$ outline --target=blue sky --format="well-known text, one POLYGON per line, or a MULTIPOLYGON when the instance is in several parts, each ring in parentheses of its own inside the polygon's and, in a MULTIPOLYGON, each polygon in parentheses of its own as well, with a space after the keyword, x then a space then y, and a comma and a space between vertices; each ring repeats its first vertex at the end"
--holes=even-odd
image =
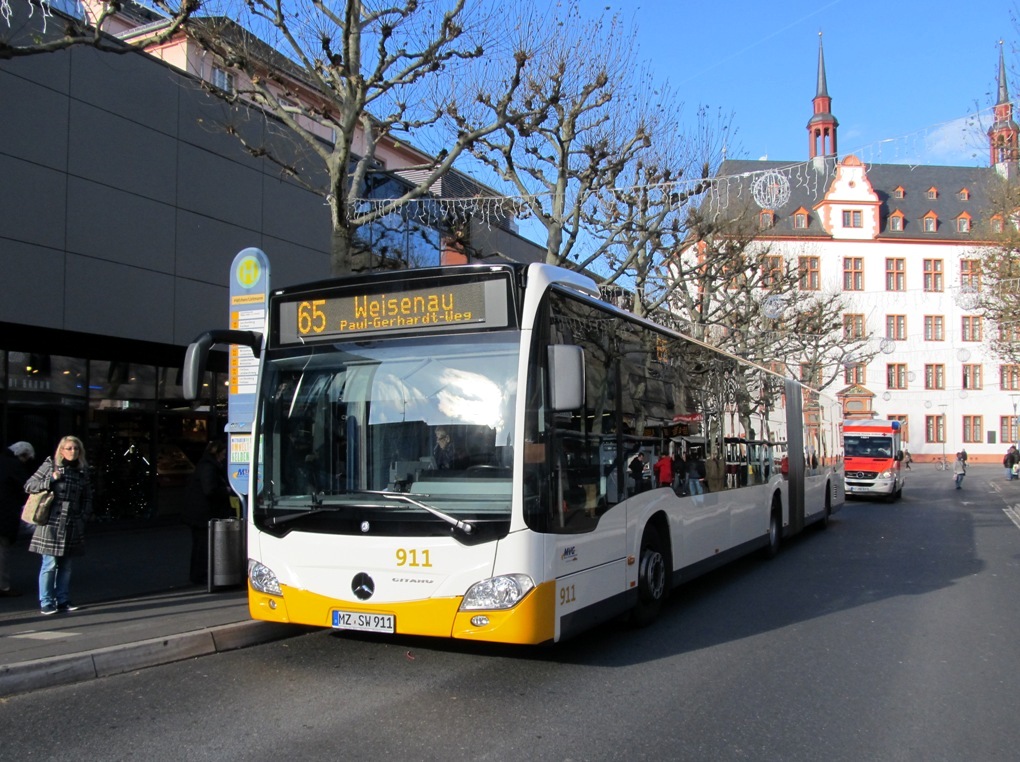
POLYGON ((856 153, 867 162, 988 165, 988 153, 985 135, 995 97, 999 42, 1003 40, 1012 99, 1020 93, 1020 80, 1012 79, 1020 68, 1014 0, 970 0, 966 2, 898 0, 718 0, 714 2, 679 0, 581 0, 584 9, 596 15, 608 8, 637 29, 636 61, 647 61, 654 72, 671 83, 690 114, 701 103, 733 114, 737 133, 729 157, 799 161, 808 158, 807 126, 816 84, 818 33, 822 32, 829 94, 838 124, 839 155, 856 153), (966 118, 983 110, 979 127, 966 118))

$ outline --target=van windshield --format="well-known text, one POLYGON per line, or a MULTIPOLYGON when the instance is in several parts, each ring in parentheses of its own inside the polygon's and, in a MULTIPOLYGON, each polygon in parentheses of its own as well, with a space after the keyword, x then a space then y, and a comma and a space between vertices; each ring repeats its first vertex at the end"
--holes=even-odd
POLYGON ((845 457, 893 458, 893 443, 891 437, 861 436, 848 435, 844 436, 845 457))

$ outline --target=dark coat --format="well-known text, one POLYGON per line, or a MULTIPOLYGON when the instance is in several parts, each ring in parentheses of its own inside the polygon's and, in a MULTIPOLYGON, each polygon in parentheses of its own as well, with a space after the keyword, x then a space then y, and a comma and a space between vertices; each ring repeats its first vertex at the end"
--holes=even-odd
POLYGON ((191 475, 185 489, 185 502, 182 514, 184 522, 193 527, 206 527, 211 519, 227 518, 234 515, 229 499, 229 492, 225 465, 217 460, 213 454, 206 452, 197 462, 195 470, 191 475))
POLYGON ((14 543, 17 539, 21 521, 20 518, 22 509, 26 500, 24 485, 31 472, 30 467, 22 462, 18 457, 7 448, 3 448, 0 452, 0 536, 14 543))
POLYGON ((87 473, 75 464, 64 462, 62 478, 52 481, 53 461, 49 456, 24 485, 25 492, 31 493, 52 490, 55 495, 47 525, 35 526, 29 550, 43 555, 64 556, 80 555, 84 553, 84 538, 85 524, 93 509, 93 490, 87 473))

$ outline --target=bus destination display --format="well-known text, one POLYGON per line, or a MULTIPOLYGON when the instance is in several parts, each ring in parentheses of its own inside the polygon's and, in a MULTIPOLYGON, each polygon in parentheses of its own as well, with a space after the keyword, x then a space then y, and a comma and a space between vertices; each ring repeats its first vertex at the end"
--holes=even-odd
POLYGON ((505 327, 507 323, 507 286, 505 280, 488 280, 445 284, 433 287, 393 292, 333 295, 322 293, 282 302, 279 308, 279 340, 281 344, 362 336, 366 334, 452 330, 486 327, 505 327))

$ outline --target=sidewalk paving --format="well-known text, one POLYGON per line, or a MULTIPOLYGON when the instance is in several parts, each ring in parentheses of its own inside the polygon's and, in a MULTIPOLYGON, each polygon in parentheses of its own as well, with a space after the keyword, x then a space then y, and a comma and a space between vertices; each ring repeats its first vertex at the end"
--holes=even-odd
POLYGON ((248 646, 306 632, 306 628, 253 621, 249 618, 246 591, 241 587, 209 591, 204 587, 192 585, 188 579, 189 529, 180 525, 132 528, 90 528, 86 536, 86 555, 74 560, 71 589, 78 611, 42 616, 36 591, 40 557, 27 551, 27 540, 12 550, 12 587, 24 593, 18 598, 0 598, 0 697, 248 646))

